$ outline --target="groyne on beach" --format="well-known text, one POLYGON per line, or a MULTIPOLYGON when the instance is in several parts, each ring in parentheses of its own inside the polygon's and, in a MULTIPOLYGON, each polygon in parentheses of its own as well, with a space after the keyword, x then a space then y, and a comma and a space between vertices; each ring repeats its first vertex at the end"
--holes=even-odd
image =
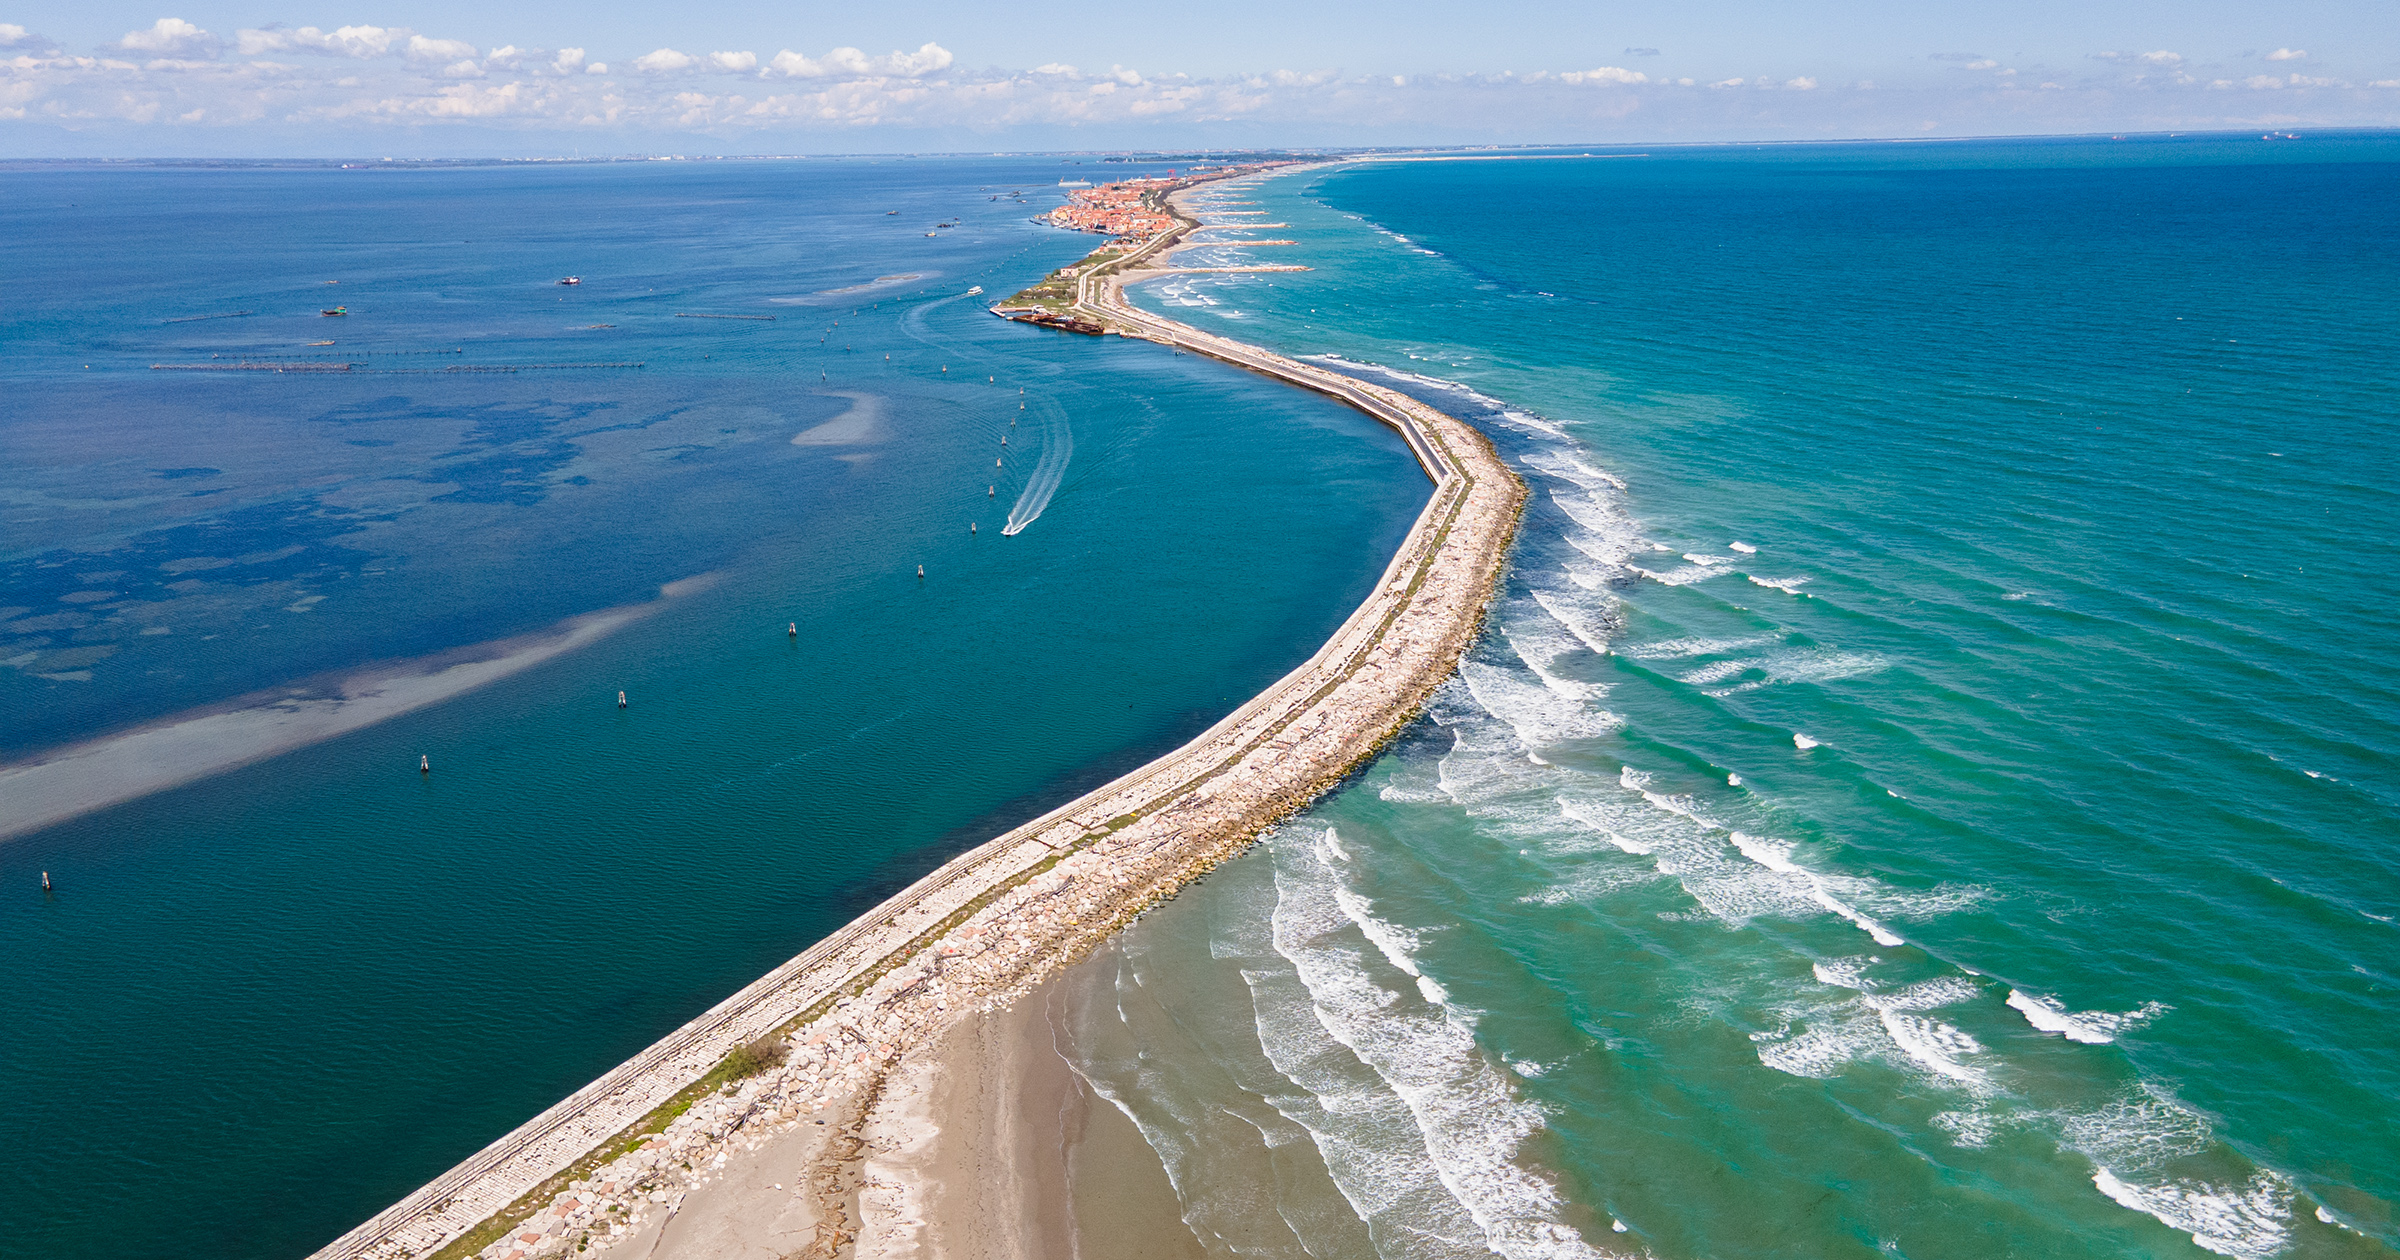
POLYGON ((1172 199, 1206 178, 1159 186, 1144 198, 1175 225, 1139 241, 1116 241, 1053 278, 1049 302, 1018 308, 1220 359, 1339 399, 1399 432, 1435 488, 1371 594, 1309 660, 1184 746, 1122 778, 970 850, 317 1252, 318 1260, 486 1256, 496 1260, 615 1249, 642 1256, 675 1239, 678 1212, 738 1154, 778 1144, 810 1170, 771 1187, 783 1207, 754 1217, 773 1254, 834 1257, 855 1237, 857 1131, 902 1058, 966 1016, 1011 1002, 1336 783, 1396 736, 1449 674, 1480 628, 1519 517, 1526 490, 1473 427, 1400 393, 1146 313, 1124 300, 1124 285, 1174 270, 1151 266, 1200 224, 1172 199))

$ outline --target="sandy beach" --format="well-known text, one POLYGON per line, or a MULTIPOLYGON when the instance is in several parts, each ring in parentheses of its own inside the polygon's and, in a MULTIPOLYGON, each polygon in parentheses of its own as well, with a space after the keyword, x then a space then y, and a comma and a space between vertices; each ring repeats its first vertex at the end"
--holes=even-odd
POLYGON ((735 1153, 668 1209, 614 1240, 607 1253, 628 1260, 759 1260, 850 1254, 861 1260, 935 1256, 990 1260, 1029 1256, 1073 1256, 1088 1260, 1197 1260, 1206 1254, 1185 1224, 1167 1174, 1130 1120, 1077 1075, 1059 1048, 1072 991, 1092 978, 1079 966, 1016 1003, 970 1016, 899 1060, 871 1107, 854 1095, 796 1117, 782 1132, 735 1153))

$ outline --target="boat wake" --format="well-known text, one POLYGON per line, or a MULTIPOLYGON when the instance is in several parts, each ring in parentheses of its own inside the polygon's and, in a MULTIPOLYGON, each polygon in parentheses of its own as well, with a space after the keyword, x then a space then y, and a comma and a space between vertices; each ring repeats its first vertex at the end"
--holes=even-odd
POLYGON ((1002 531, 1003 536, 1013 536, 1021 532, 1043 514, 1062 481, 1073 453, 1073 440, 1071 428, 1064 416, 1052 416, 1044 425, 1042 453, 1012 508, 1002 531))

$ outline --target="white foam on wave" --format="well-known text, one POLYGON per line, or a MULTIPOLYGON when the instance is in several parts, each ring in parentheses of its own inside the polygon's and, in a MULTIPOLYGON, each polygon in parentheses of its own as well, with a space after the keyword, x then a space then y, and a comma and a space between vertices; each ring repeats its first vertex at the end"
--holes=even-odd
POLYGON ((1680 586, 1689 585, 1725 574, 1726 570, 1695 564, 1687 565, 1662 572, 1631 565, 1626 566, 1640 576, 1667 586, 1680 586))
POLYGON ((1792 595, 1806 597, 1806 593, 1798 588, 1810 581, 1809 577, 1801 576, 1785 578, 1767 578, 1749 574, 1744 574, 1748 581, 1763 588, 1776 589, 1792 595))
POLYGON ((1530 594, 1533 602, 1591 651, 1605 656, 1613 652, 1608 637, 1618 621, 1611 602, 1595 608, 1580 607, 1561 592, 1536 590, 1530 594))
MULTIPOLYGON (((1558 1260, 1601 1256, 1563 1221, 1564 1201, 1552 1181, 1518 1162, 1522 1142, 1545 1125, 1543 1112, 1517 1095, 1507 1071, 1488 1057, 1474 1039, 1471 1021, 1448 1006, 1441 986, 1416 986, 1424 1007, 1376 981, 1361 964, 1366 955, 1344 937, 1374 918, 1363 899, 1345 903, 1338 878, 1320 863, 1283 860, 1276 867, 1276 905, 1270 916, 1274 950, 1289 962, 1307 992, 1318 1036, 1328 1036, 1373 1073, 1415 1126, 1417 1142, 1379 1148, 1381 1168, 1328 1157, 1338 1187, 1358 1205, 1370 1201, 1389 1228, 1415 1235, 1431 1234, 1462 1245, 1457 1217, 1462 1211, 1485 1248, 1511 1260, 1558 1260), (1388 1186, 1361 1185, 1361 1173, 1396 1178, 1399 1185, 1422 1188, 1428 1173, 1445 1193, 1448 1208, 1421 1194, 1393 1201, 1388 1186)), ((1286 1027, 1269 1034, 1288 1044, 1306 1029, 1286 1027)), ((1370 1103, 1368 1111, 1389 1115, 1388 1104, 1370 1103)), ((1448 1248, 1402 1250, 1432 1256, 1448 1248)))
POLYGON ((1759 548, 1752 545, 1738 541, 1729 542, 1730 549, 1743 554, 1755 554, 1759 548))
POLYGON ((1621 574, 1632 571, 1631 559, 1649 546, 1617 498, 1594 491, 1552 490, 1551 501, 1582 530, 1563 533, 1562 538, 1581 553, 1621 574))
POLYGON ((1476 702, 1515 729, 1525 751, 1535 753, 1565 741, 1603 737, 1622 727, 1622 720, 1605 710, 1590 708, 1545 686, 1530 685, 1511 672, 1471 660, 1462 665, 1460 673, 1476 702))
POLYGON ((1681 557, 1690 563, 1706 566, 1715 566, 1728 565, 1734 563, 1733 557, 1717 556, 1704 553, 1684 552, 1681 557))
POLYGON ((2149 1215, 2190 1236, 2197 1245, 2220 1255, 2261 1258, 2282 1252, 2290 1243, 2289 1219, 2294 1192, 2289 1182, 2271 1170, 2260 1169, 2238 1180, 2176 1175, 2176 1163, 2212 1147, 2212 1129, 2204 1118, 2155 1087, 2144 1086, 2144 1093, 2097 1109, 2062 1117, 2062 1145, 2093 1160, 2095 1188, 2120 1205, 2149 1215))
POLYGON ((1586 490, 1605 488, 1623 491, 1628 485, 1616 476, 1589 463, 1578 451, 1564 447, 1551 446, 1536 448, 1520 458, 1524 465, 1542 473, 1568 481, 1586 490))
POLYGON ((2239 1186, 2169 1182, 2147 1185, 2125 1181, 2105 1165, 2094 1169, 2093 1184, 2106 1196, 2125 1207, 2151 1215, 2169 1227, 2189 1234, 2196 1245, 2217 1254, 2235 1257, 2266 1257, 2282 1253, 2290 1244, 2289 1220, 2292 1192, 2288 1184, 2266 1172, 2239 1186))
POLYGON ((1862 991, 1870 987, 1864 972, 1877 960, 1864 957, 1817 960, 1812 965, 1812 973, 1819 983, 1862 991))
POLYGON ((1372 912, 1372 902, 1346 887, 1336 885, 1333 890, 1336 903, 1393 966, 1411 976, 1421 978, 1423 974, 1414 960, 1420 939, 1417 933, 1376 917, 1372 912))
POLYGON ((1987 1081, 1983 1072, 1958 1062, 1960 1057, 1981 1052, 1983 1047, 1970 1035, 1950 1025, 1924 1017, 1878 1007, 1879 1018, 1888 1035, 1913 1060, 1934 1072, 1971 1087, 1982 1087, 1987 1081))
POLYGON ((1795 747, 1800 750, 1804 751, 1823 746, 1821 742, 1804 734, 1795 732, 1792 737, 1795 747))
POLYGON ((1720 654, 1776 642, 1777 636, 1768 634, 1733 638, 1684 637, 1641 644, 1622 649, 1622 654, 1637 659, 1671 659, 1691 656, 1720 654))
POLYGON ((1545 418, 1511 405, 1456 381, 1421 374, 1370 362, 1348 359, 1336 353, 1323 353, 1297 357, 1339 365, 1344 371, 1375 375, 1466 398, 1490 412, 1492 417, 1510 426, 1562 441, 1574 440, 1563 428, 1545 418))
POLYGON ((2122 1012, 2073 1012, 2052 998, 2012 988, 2005 1004, 2021 1012, 2029 1024, 2042 1031, 2060 1034, 2070 1040, 2087 1044, 2106 1044, 2114 1041, 2119 1033, 2137 1027, 2171 1008, 2154 1000, 2135 1010, 2122 1012))
POLYGON ((1905 944, 1905 940, 1874 919, 1862 913, 1834 896, 1819 882, 1812 881, 1811 897, 1821 906, 1865 931, 1879 944, 1895 947, 1905 944))
POLYGON ((1566 677, 1556 669, 1561 660, 1586 651, 1586 644, 1555 617, 1504 618, 1499 631, 1521 661, 1555 694, 1570 701, 1583 701, 1599 698, 1608 692, 1606 685, 1566 677))
POLYGON ((1753 862, 1779 874, 1794 876, 1806 882, 1808 897, 1818 905, 1861 928, 1880 944, 1893 947, 1905 944, 1904 940, 1874 919, 1833 895, 1827 879, 1792 862, 1789 855, 1794 847, 1788 842, 1752 836, 1735 829, 1729 837, 1736 850, 1753 862))
POLYGON ((1731 841, 1738 851, 1755 862, 1781 873, 1806 874, 1801 868, 1788 859, 1793 846, 1787 842, 1751 836, 1737 830, 1730 834, 1731 841))
MULTIPOLYGON (((1865 974, 1877 959, 1852 957, 1817 961, 1812 969, 1818 982, 1852 991, 1857 995, 1834 1004, 1798 1012, 1808 1025, 1800 1035, 1788 1035, 1789 1026, 1772 1033, 1752 1033, 1762 1065, 1791 1075, 1822 1078, 1836 1075, 1850 1062, 1866 1059, 1885 1061, 1988 1099, 1997 1092, 1985 1071, 1962 1061, 1986 1050, 1970 1033, 1920 1012, 1976 1000, 1983 991, 1965 977, 1941 977, 1888 990, 1878 988, 1865 974)), ((1955 1134, 1966 1132, 1975 1145, 1986 1139, 1995 1120, 1985 1112, 1955 1113, 1953 1122, 1940 1122, 1955 1134)))
POLYGON ((1766 656, 1714 662, 1679 675, 1679 681, 1704 688, 1754 670, 1766 676, 1733 686, 1705 691, 1711 697, 1722 697, 1774 685, 1817 684, 1872 674, 1886 668, 1888 661, 1878 654, 1849 652, 1813 647, 1770 654, 1766 656))
POLYGON ((1763 666, 1765 662, 1755 659, 1738 659, 1728 661, 1716 662, 1703 666, 1679 676, 1678 681, 1697 686, 1705 686, 1763 666))

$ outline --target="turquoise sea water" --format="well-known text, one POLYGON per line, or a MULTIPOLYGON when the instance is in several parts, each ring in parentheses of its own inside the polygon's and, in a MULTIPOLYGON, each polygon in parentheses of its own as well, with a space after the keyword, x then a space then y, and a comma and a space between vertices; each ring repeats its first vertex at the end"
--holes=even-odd
POLYGON ((1154 346, 1070 337, 991 319, 970 287, 1008 293, 1092 243, 1026 221, 1055 200, 1060 161, 1023 159, 420 170, 34 169, 3 172, 0 340, 0 761, 230 703, 265 704, 328 672, 494 644, 597 609, 650 608, 611 636, 485 687, 332 741, 0 842, 1 1138, 16 1155, 0 1254, 27 1257, 285 1257, 305 1254, 791 955, 944 858, 1185 739, 1310 654, 1370 587, 1428 493, 1397 437, 1335 404, 1154 346), (151 372, 150 364, 302 360, 362 364, 346 374, 151 372), (442 370, 613 361, 642 369, 442 370))
POLYGON ((1658 150, 1645 157, 1372 165, 1263 183, 1247 194, 1296 246, 1203 251, 1204 262, 1303 262, 1311 273, 1187 276, 1143 291, 1154 309, 1294 354, 1333 356, 1483 423, 1535 492, 1492 629, 1406 742, 1262 847, 1142 923, 1084 973, 1074 1055, 1160 1149, 1206 1250, 1221 1255, 1804 1257, 2370 1256, 2400 1248, 2400 678, 2392 542, 2400 428, 2400 139, 2328 136, 1658 150))

